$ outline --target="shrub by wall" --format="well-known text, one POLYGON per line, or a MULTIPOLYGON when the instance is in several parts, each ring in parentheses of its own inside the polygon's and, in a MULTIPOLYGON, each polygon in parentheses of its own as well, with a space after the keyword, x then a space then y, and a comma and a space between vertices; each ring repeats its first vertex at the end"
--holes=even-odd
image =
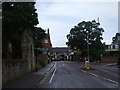
POLYGON ((48 59, 47 55, 39 55, 37 58, 38 63, 43 67, 47 65, 48 63, 48 59))

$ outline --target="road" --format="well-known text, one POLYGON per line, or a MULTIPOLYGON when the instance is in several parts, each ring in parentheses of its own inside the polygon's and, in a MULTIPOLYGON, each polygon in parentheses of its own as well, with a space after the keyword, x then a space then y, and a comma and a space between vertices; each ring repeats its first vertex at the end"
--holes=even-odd
POLYGON ((107 78, 116 82, 118 82, 118 68, 117 68, 114 66, 109 66, 105 64, 101 65, 93 65, 92 67, 98 70, 97 71, 97 72, 92 71, 92 73, 96 74, 102 77, 107 78))
MULTIPOLYGON (((101 77, 101 74, 100 76, 90 72, 91 71, 84 71, 80 69, 82 65, 79 63, 68 61, 58 61, 54 63, 56 64, 55 65, 53 71, 52 71, 47 75, 46 76, 43 80, 38 83, 35 88, 118 88, 118 84, 116 82, 112 82, 112 79, 110 82, 109 78, 107 81, 105 78, 101 77)), ((117 78, 117 75, 113 75, 114 78, 117 78)), ((100 67, 101 66, 97 67, 100 68, 100 67)), ((95 65, 94 66, 95 68, 95 65)))

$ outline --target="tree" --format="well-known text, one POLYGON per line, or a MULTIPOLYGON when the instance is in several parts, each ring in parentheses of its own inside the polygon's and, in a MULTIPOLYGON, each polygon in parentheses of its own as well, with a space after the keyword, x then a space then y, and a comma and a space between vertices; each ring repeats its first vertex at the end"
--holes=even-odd
POLYGON ((68 42, 66 44, 71 47, 72 50, 75 46, 76 48, 81 50, 83 54, 81 55, 85 56, 88 54, 86 54, 87 52, 87 46, 89 42, 90 54, 94 59, 97 59, 99 55, 100 57, 101 50, 103 50, 103 46, 101 40, 103 39, 102 37, 102 33, 104 32, 103 28, 101 28, 99 27, 100 23, 95 21, 94 19, 93 21, 89 22, 91 21, 83 21, 81 22, 76 26, 70 30, 70 34, 67 35, 68 42))
POLYGON ((3 57, 6 57, 7 50, 8 44, 8 42, 12 42, 14 54, 14 56, 20 56, 21 52, 21 38, 22 34, 25 30, 29 30, 29 32, 33 32, 35 28, 33 27, 38 24, 38 22, 36 10, 34 4, 35 6, 35 2, 3 2, 2 5, 2 43, 3 49, 2 51, 3 57))
POLYGON ((36 27, 34 33, 33 37, 34 36, 33 40, 34 38, 34 47, 37 48, 41 48, 43 46, 42 43, 43 38, 47 37, 46 36, 45 30, 40 27, 38 27, 40 28, 36 27))

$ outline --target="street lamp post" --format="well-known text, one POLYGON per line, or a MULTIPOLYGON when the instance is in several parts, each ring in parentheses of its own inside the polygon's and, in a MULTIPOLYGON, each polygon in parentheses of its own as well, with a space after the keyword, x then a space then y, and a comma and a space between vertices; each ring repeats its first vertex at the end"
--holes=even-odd
POLYGON ((87 51, 88 55, 87 53, 87 57, 88 63, 90 61, 89 58, 89 33, 87 33, 87 51))
POLYGON ((85 65, 86 69, 90 69, 90 64, 89 51, 89 33, 90 32, 86 31, 87 36, 86 40, 87 44, 87 59, 85 61, 85 65))

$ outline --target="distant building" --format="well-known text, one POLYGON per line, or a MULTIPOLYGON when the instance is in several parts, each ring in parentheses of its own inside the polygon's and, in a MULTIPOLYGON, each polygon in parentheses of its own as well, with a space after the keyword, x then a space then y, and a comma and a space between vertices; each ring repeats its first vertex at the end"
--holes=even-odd
POLYGON ((45 54, 53 52, 52 51, 52 46, 50 36, 49 30, 48 28, 46 38, 44 38, 42 42, 43 46, 43 50, 44 48, 43 53, 47 53, 45 54))
POLYGON ((53 47, 52 50, 52 59, 55 60, 63 60, 68 59, 69 52, 69 48, 67 47, 53 47))
POLYGON ((42 52, 37 56, 42 57, 48 58, 48 62, 51 62, 51 59, 52 47, 50 36, 49 29, 47 29, 46 37, 42 40, 42 48, 36 48, 40 51, 38 52, 42 52))
POLYGON ((120 33, 116 33, 115 37, 112 38, 112 43, 110 45, 106 45, 106 51, 118 51, 120 46, 120 33))
POLYGON ((70 49, 70 47, 53 47, 52 50, 52 59, 55 60, 68 60, 72 61, 77 60, 80 60, 81 57, 75 58, 76 53, 78 55, 82 54, 81 53, 80 49, 77 49, 75 46, 74 49, 70 49), (79 58, 80 59, 78 59, 78 58, 79 58))
POLYGON ((109 45, 105 45, 105 51, 107 51, 111 53, 111 54, 103 56, 101 54, 101 62, 104 63, 117 63, 118 61, 117 51, 119 50, 120 46, 120 33, 116 33, 115 37, 112 38, 112 43, 109 45), (114 52, 114 56, 113 54, 114 52))

